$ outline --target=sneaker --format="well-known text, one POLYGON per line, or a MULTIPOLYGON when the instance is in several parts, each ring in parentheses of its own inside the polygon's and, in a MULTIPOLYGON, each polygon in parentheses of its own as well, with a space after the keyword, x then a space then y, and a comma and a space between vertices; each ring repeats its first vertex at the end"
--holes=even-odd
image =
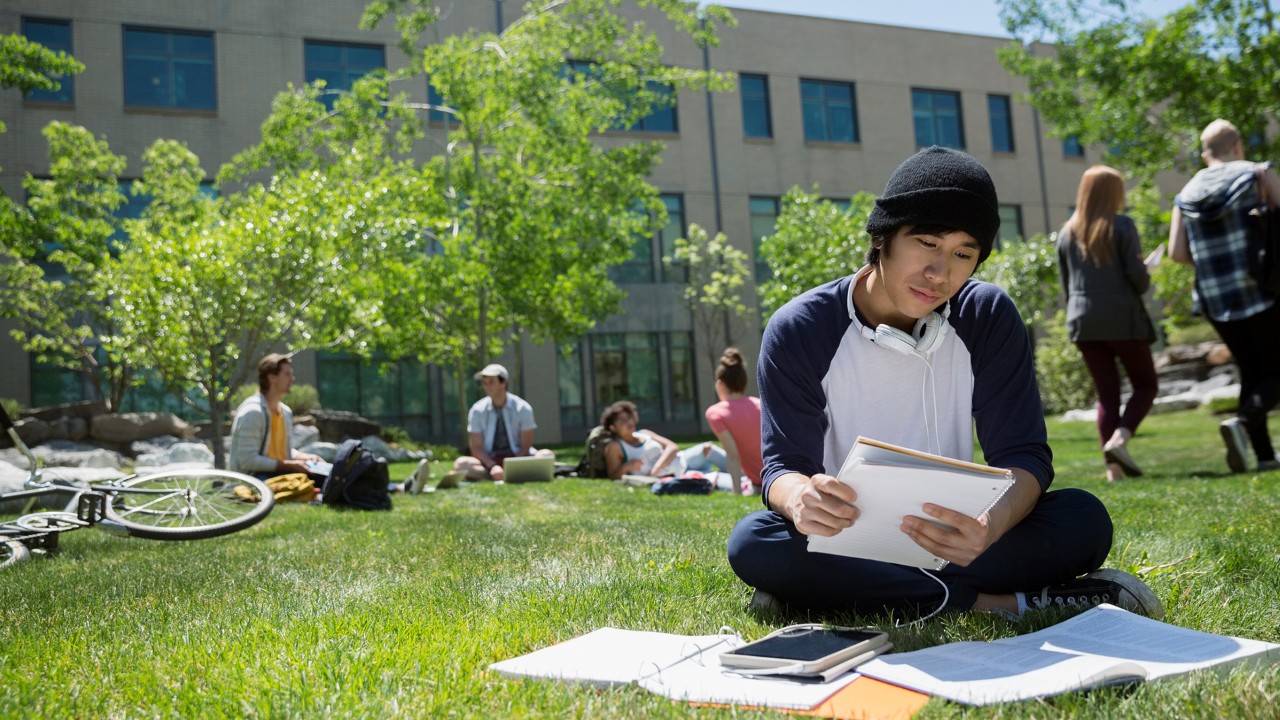
POLYGON ((1104 447, 1104 456, 1107 462, 1119 465, 1127 477, 1139 477, 1144 474, 1128 452, 1126 443, 1113 441, 1108 442, 1104 447))
POLYGON ((1259 472, 1262 472, 1280 469, 1280 460, 1272 459, 1273 460, 1259 461, 1257 468, 1259 472))
POLYGON ((1220 431, 1226 447, 1226 461, 1231 471, 1235 473, 1242 473, 1247 471, 1246 460, 1248 456, 1248 438, 1243 420, 1237 416, 1223 421, 1220 425, 1220 431))
POLYGON ((1144 582, 1129 573, 1112 569, 1105 569, 1090 573, 1061 585, 1043 588, 1039 593, 1027 593, 1027 604, 1030 609, 1042 609, 1050 607, 1091 607, 1105 602, 1135 613, 1158 620, 1163 617, 1163 608, 1157 596, 1144 582))
POLYGON ((749 612, 759 615, 766 614, 781 614, 785 609, 785 604, 770 593, 757 589, 755 589, 747 608, 749 612))
POLYGON ((434 489, 451 489, 459 487, 460 483, 467 478, 464 472, 454 470, 446 473, 440 480, 434 489))
POLYGON ((429 484, 431 478, 430 459, 423 459, 403 485, 403 490, 411 494, 420 494, 429 484))

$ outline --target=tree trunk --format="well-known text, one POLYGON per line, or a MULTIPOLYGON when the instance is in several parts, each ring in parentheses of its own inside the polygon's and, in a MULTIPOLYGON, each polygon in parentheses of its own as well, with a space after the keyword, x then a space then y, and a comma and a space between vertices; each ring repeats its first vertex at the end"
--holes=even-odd
POLYGON ((225 402, 216 399, 216 390, 209 390, 210 417, 212 434, 212 444, 215 461, 215 469, 226 469, 226 449, 222 428, 226 411, 225 402))

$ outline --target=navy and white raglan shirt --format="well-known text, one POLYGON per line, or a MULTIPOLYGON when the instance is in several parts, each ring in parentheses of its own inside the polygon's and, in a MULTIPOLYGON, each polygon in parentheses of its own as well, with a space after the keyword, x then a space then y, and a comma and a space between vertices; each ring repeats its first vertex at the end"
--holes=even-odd
POLYGON ((758 367, 764 464, 762 497, 766 499, 772 481, 787 472, 836 474, 859 435, 960 460, 972 461, 974 427, 987 464, 997 467, 1018 467, 1030 472, 1046 491, 1054 476, 1029 338, 1012 299, 995 284, 969 279, 950 301, 949 328, 936 348, 928 354, 904 354, 872 341, 874 334, 854 312, 852 293, 855 281, 871 269, 866 266, 853 275, 822 285, 795 298, 774 314, 765 330, 758 367))

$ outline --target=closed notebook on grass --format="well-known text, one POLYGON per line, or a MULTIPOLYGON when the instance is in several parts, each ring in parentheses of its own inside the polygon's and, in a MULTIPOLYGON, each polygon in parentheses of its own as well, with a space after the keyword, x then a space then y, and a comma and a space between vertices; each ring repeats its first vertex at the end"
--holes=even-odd
POLYGON ((923 504, 930 503, 948 508, 975 518, 989 510, 1014 483, 1011 471, 943 457, 859 437, 836 477, 856 490, 860 516, 852 526, 831 537, 810 536, 808 551, 863 558, 940 571, 948 562, 922 548, 900 529, 903 518, 910 515, 936 522, 923 512, 923 504))
POLYGON ((555 463, 554 457, 529 457, 510 457, 503 462, 504 480, 509 483, 537 482, 550 481, 554 477, 555 463))

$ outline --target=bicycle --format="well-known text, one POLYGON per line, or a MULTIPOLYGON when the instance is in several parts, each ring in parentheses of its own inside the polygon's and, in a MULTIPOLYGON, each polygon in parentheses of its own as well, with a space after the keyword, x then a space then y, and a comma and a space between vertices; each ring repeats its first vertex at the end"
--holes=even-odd
POLYGON ((32 550, 55 551, 60 533, 92 525, 113 534, 159 540, 192 540, 220 536, 248 528, 263 519, 274 506, 274 493, 260 480, 240 473, 211 469, 184 469, 140 476, 135 474, 109 481, 75 484, 46 479, 35 455, 22 440, 6 411, 0 406, 0 425, 18 450, 28 459, 29 475, 22 490, 0 494, 0 501, 28 499, 22 517, 0 524, 0 569, 29 559, 32 550), (63 511, 28 513, 38 497, 63 494, 72 496, 63 511))

